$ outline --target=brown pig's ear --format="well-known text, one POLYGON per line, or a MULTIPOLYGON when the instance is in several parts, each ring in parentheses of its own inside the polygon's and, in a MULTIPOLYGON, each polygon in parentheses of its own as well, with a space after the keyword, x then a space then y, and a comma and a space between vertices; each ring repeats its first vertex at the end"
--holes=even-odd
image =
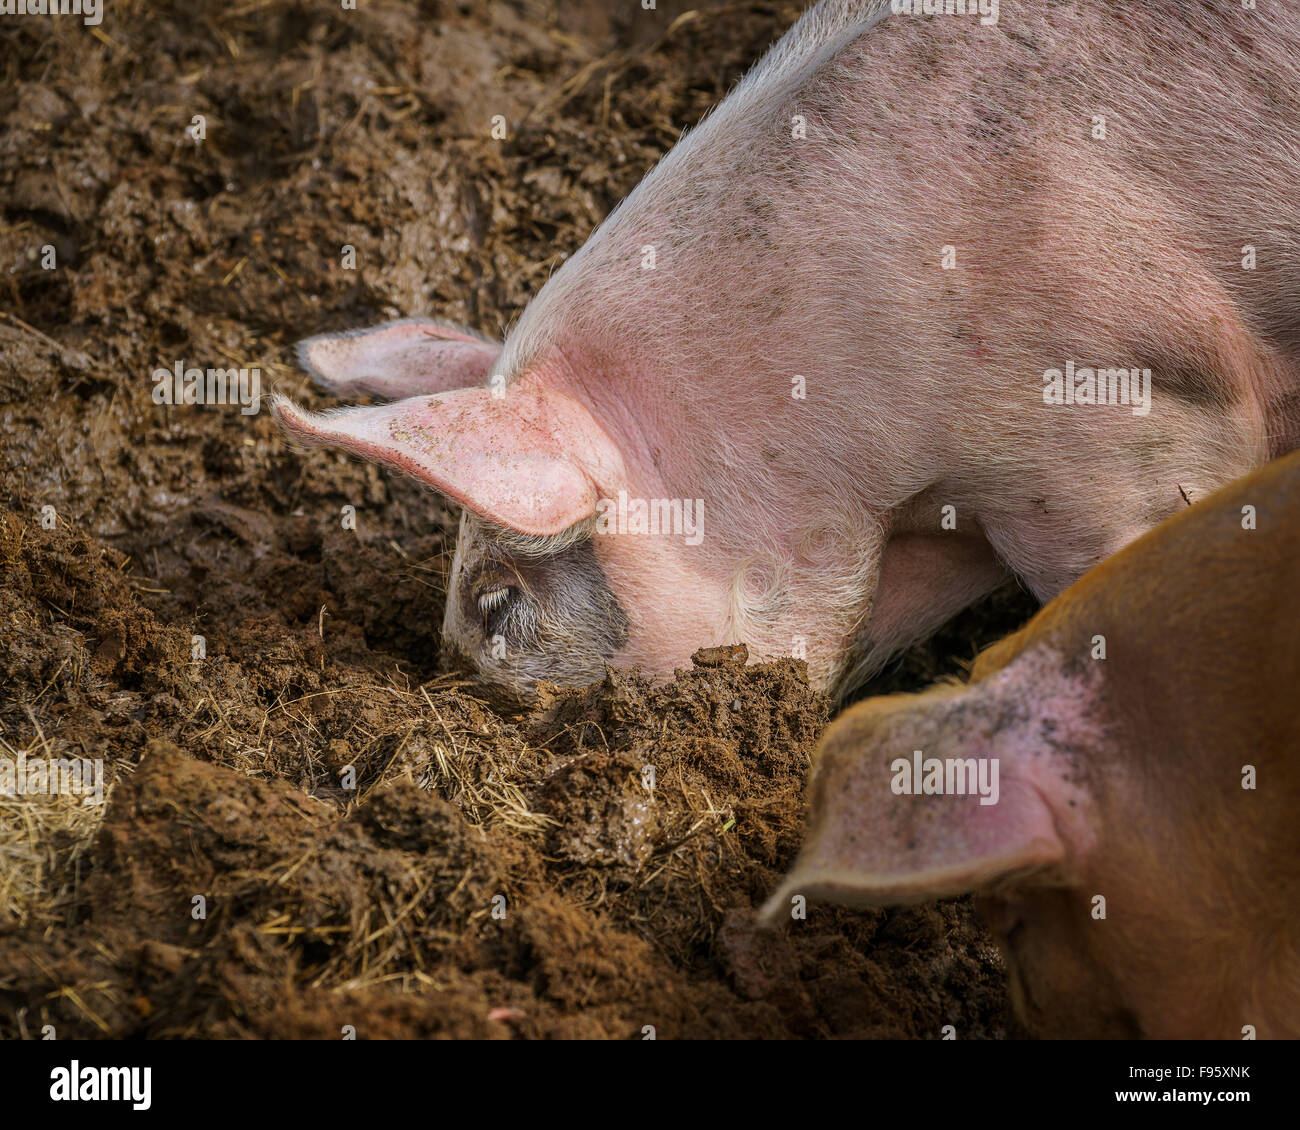
POLYGON ((997 727, 1014 713, 989 704, 988 683, 970 687, 939 687, 919 695, 898 695, 864 701, 851 708, 831 725, 821 741, 813 770, 809 818, 804 845, 791 873, 763 910, 764 920, 773 924, 788 914, 795 894, 857 906, 899 904, 953 896, 996 885, 1063 861, 1066 852, 1043 794, 1070 787, 1055 779, 1054 754, 1026 754, 1023 734, 1002 741, 997 727), (924 778, 912 780, 917 749, 924 759, 971 759, 978 774, 980 759, 986 759, 984 782, 991 786, 993 765, 997 766, 996 803, 982 804, 975 780, 968 795, 922 793, 924 778))
POLYGON ((362 330, 316 336, 300 342, 296 347, 299 363, 318 385, 342 398, 363 393, 391 401, 485 384, 502 347, 450 325, 428 319, 410 318, 362 330))
POLYGON ((537 537, 557 534, 595 514, 597 501, 624 486, 623 460, 613 441, 581 403, 554 390, 511 386, 502 390, 466 389, 386 404, 317 414, 304 411, 284 397, 274 397, 271 405, 279 421, 295 439, 308 444, 337 447, 408 474, 497 525, 537 537))

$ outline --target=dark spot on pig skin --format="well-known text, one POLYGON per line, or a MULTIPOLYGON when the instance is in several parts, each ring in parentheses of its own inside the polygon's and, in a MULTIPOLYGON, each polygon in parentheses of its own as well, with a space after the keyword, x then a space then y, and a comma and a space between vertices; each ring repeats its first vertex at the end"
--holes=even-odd
POLYGON ((733 229, 734 237, 738 242, 743 244, 752 241, 758 242, 770 247, 772 242, 766 229, 752 223, 747 224, 742 222, 735 225, 733 229))
POLYGON ((1152 392, 1159 390, 1197 408, 1221 411, 1232 407, 1238 400, 1239 390, 1221 375, 1208 368, 1160 359, 1145 359, 1135 364, 1137 369, 1150 369, 1152 392))
POLYGON ((1003 29, 1006 36, 1009 39, 1037 55, 1041 55, 1041 50, 1038 44, 1030 37, 1011 30, 1003 29))
POLYGON ((991 104, 985 103, 972 106, 972 117, 967 129, 968 136, 977 144, 971 147, 986 156, 1006 157, 1011 155, 1022 143, 1017 139, 1018 123, 991 104))
POLYGON ((631 622, 611 589, 588 538, 548 556, 518 555, 498 537, 480 532, 481 557, 465 565, 456 596, 465 638, 444 638, 444 660, 450 665, 472 665, 480 685, 492 684, 503 702, 525 700, 541 678, 567 686, 587 683, 600 676, 608 662, 627 642, 631 622), (502 582, 517 590, 491 630, 506 643, 507 660, 488 659, 491 645, 485 624, 477 609, 477 593, 502 582))
POLYGON ((944 60, 941 46, 934 37, 914 34, 910 46, 910 52, 917 65, 917 72, 923 79, 936 79, 940 74, 944 60))
POLYGON ((1289 390, 1269 403, 1267 410, 1270 423, 1270 458, 1276 458, 1300 445, 1300 390, 1289 390))
POLYGON ((774 216, 774 207, 772 201, 754 192, 750 192, 744 198, 743 202, 746 209, 758 220, 765 224, 770 223, 774 216))
POLYGON ((1155 473, 1168 459, 1175 444, 1171 437, 1154 433, 1139 433, 1128 447, 1129 454, 1141 472, 1148 475, 1155 473))
POLYGON ((742 243, 753 241, 761 244, 769 250, 776 248, 770 230, 774 215, 774 209, 771 201, 754 192, 750 192, 743 199, 743 206, 749 218, 738 218, 732 226, 737 240, 742 243))
MULTIPOLYGON (((1091 658, 1091 643, 1090 639, 1083 641, 1081 649, 1069 648, 1059 648, 1061 659, 1061 671, 1066 678, 1083 682, 1094 672, 1096 661, 1091 658)), ((1096 627, 1094 634, 1104 635, 1110 638, 1109 626, 1103 622, 1096 627)))

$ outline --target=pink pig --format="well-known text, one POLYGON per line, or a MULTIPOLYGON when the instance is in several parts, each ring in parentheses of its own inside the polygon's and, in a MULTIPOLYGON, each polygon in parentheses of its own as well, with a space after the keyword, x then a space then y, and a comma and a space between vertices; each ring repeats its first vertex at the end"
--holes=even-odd
POLYGON ((1045 600, 1163 519, 1300 441, 1300 9, 1152 0, 1143 4, 1006 5, 997 18, 895 14, 887 3, 825 0, 807 13, 723 103, 673 149, 528 305, 502 346, 437 322, 413 320, 302 344, 303 364, 331 392, 392 398, 393 403, 316 415, 279 399, 278 418, 300 440, 342 448, 418 478, 464 508, 443 633, 489 683, 525 694, 540 680, 586 682, 612 662, 666 677, 698 647, 744 640, 753 656, 805 655, 815 685, 844 691, 1013 574, 1045 600))

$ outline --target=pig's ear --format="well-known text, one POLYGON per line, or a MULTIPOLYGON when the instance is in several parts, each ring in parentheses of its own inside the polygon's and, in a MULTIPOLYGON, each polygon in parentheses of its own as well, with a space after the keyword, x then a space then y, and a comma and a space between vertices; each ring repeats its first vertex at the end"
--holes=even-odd
POLYGON ((581 403, 553 390, 510 387, 498 393, 485 389, 465 389, 381 405, 315 414, 303 411, 285 397, 273 397, 272 407, 281 424, 299 441, 338 448, 409 474, 491 522, 525 534, 552 536, 593 515, 599 498, 615 493, 623 484, 623 460, 615 444, 581 403))
POLYGON ((431 319, 410 318, 363 330, 316 336, 300 342, 296 347, 299 364, 319 386, 343 398, 362 393, 393 400, 483 385, 502 347, 454 327, 431 319))
MULTIPOLYGON (((803 848, 789 876, 763 909, 763 919, 773 924, 789 913, 792 896, 800 894, 855 906, 901 904, 951 896, 996 886, 1061 863, 1067 852, 1043 796, 1072 788, 1056 775, 1052 751, 1023 756, 1024 740, 1001 741, 998 728, 1013 712, 981 709, 982 687, 938 687, 920 695, 899 695, 862 701, 834 722, 823 737, 813 769, 809 819, 803 848), (992 785, 991 765, 998 767, 995 803, 981 803, 977 778, 968 795, 922 793, 924 778, 908 781, 900 762, 914 763, 915 749, 925 758, 987 759, 985 782, 992 785)), ((1076 796, 1061 796, 1063 803, 1075 802, 1076 796)))

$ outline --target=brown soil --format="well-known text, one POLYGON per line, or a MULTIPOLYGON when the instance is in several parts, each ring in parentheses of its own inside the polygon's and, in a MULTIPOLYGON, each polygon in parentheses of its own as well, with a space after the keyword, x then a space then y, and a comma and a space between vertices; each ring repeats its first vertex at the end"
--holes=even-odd
MULTIPOLYGON (((549 691, 532 711, 505 714, 437 664, 437 632, 455 516, 415 485, 335 454, 291 452, 264 411, 153 405, 151 372, 162 365, 260 365, 265 384, 324 405, 290 361, 296 338, 391 317, 429 312, 499 335, 553 267, 798 14, 795 3, 633 4, 361 0, 361 11, 289 2, 152 4, 115 0, 97 33, 72 18, 18 17, 0 28, 0 757, 105 757, 111 788, 103 808, 66 798, 0 797, 0 1036, 212 1036, 440 1036, 661 1037, 935 1037, 950 1023, 962 1039, 1012 1035, 999 960, 966 902, 864 914, 814 905, 807 920, 764 933, 752 917, 798 848, 806 767, 828 710, 796 661, 746 667, 715 656, 659 689, 628 673, 579 691, 549 691), (194 114, 207 118, 203 142, 184 136, 194 114), (341 245, 357 248, 358 270, 340 270, 341 245), (511 123, 507 141, 489 137, 494 113, 511 123)), ((918 686, 961 665, 1030 610, 1022 596, 1004 592, 874 682, 870 692, 918 686)))

